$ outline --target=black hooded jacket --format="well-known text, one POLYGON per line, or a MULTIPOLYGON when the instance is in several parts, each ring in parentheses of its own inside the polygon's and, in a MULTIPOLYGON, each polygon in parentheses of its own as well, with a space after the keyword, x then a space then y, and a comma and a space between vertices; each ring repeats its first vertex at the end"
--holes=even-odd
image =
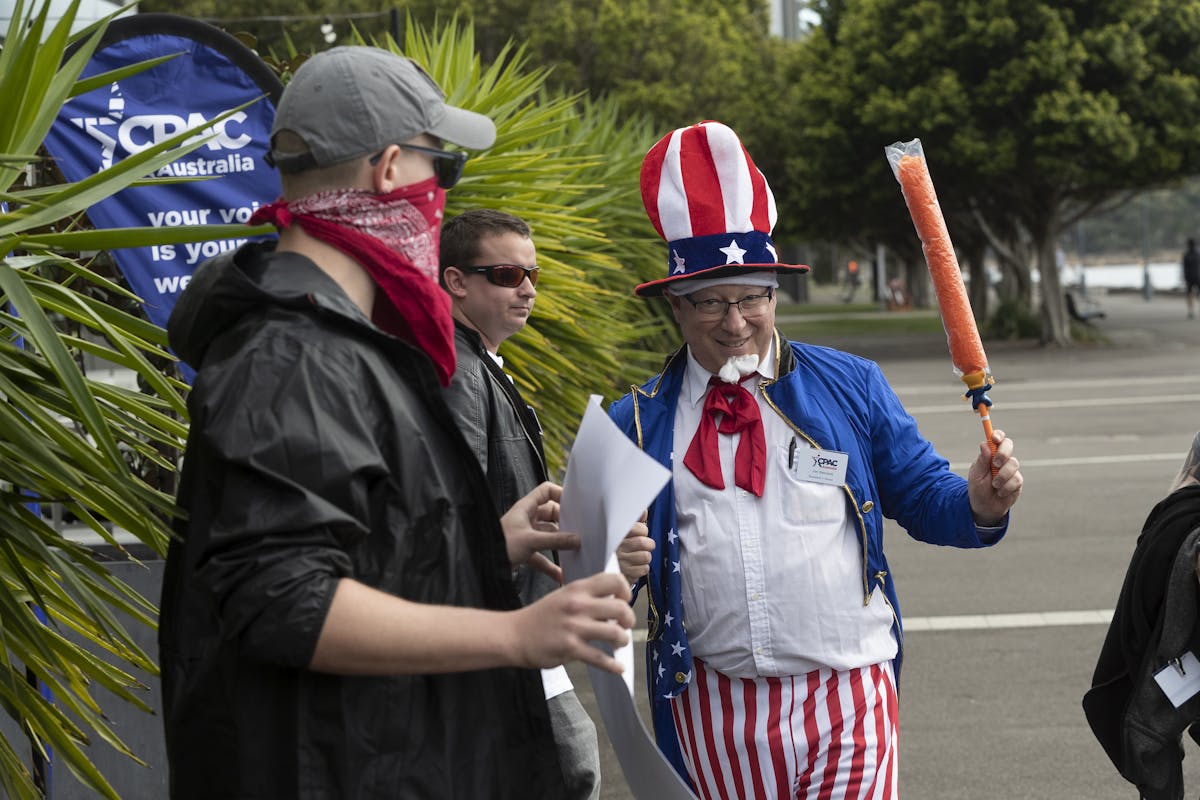
POLYGON ((1197 582, 1195 548, 1200 528, 1200 485, 1177 488, 1150 511, 1136 545, 1093 676, 1092 685, 1083 698, 1083 708, 1092 731, 1121 775, 1139 788, 1140 796, 1152 800, 1176 800, 1184 797, 1181 733, 1200 719, 1200 694, 1192 697, 1176 710, 1156 683, 1153 675, 1189 650, 1200 655, 1200 586, 1197 582))
POLYGON ((376 329, 333 281, 306 257, 251 244, 201 266, 173 312, 168 328, 172 349, 198 370, 189 401, 191 426, 178 503, 189 518, 177 524, 164 578, 159 639, 172 798, 306 799, 559 797, 563 788, 539 674, 536 670, 501 669, 438 675, 351 677, 317 673, 308 668, 338 580, 344 576, 411 601, 497 609, 518 607, 502 533, 483 475, 444 404, 431 364, 423 353, 376 329))

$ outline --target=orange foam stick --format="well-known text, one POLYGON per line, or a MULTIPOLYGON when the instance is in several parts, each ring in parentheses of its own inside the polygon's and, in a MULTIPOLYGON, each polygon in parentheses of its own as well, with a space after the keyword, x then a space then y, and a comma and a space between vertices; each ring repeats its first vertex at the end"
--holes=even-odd
POLYGON ((952 362, 962 375, 987 370, 986 358, 956 257, 925 160, 922 156, 904 155, 897 164, 897 176, 908 208, 921 242, 937 298, 948 340, 952 362))
MULTIPOLYGON (((915 140, 908 143, 898 143, 886 149, 920 240, 934 287, 948 341, 952 363, 970 390, 981 390, 989 381, 990 376, 987 361, 956 256, 919 141, 915 140)), ((992 440, 992 428, 987 403, 980 402, 974 405, 980 416, 988 445, 994 454, 996 446, 992 440)))

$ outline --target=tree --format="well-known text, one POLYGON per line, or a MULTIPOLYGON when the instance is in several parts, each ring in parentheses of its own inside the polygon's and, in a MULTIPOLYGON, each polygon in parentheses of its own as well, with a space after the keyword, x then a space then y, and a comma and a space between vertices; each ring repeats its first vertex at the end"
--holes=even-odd
POLYGON ((253 41, 255 49, 265 56, 274 53, 280 56, 292 50, 311 52, 336 44, 346 44, 353 41, 356 33, 365 37, 382 36, 392 31, 393 23, 403 16, 403 3, 395 3, 390 9, 370 0, 259 0, 252 4, 233 4, 219 0, 139 0, 138 7, 142 13, 176 13, 209 22, 232 34, 247 37, 253 41), (324 25, 328 25, 334 41, 327 40, 324 25))
MULTIPOLYGON (((686 3, 658 0, 411 0, 395 3, 393 8, 425 30, 455 18, 476 22, 476 47, 485 64, 511 53, 510 42, 520 42, 528 64, 552 69, 546 79, 547 87, 570 94, 585 92, 592 100, 610 96, 629 113, 649 117, 661 128, 682 126, 713 117, 733 124, 762 112, 752 99, 760 82, 760 63, 767 40, 768 10, 766 0, 696 0, 686 3)), ((336 3, 331 0, 261 0, 252 11, 230 12, 228 4, 210 0, 142 0, 141 11, 169 11, 208 20, 232 33, 245 32, 255 37, 260 53, 286 53, 289 40, 299 52, 324 48, 319 32, 319 21, 328 14, 340 34, 344 25, 353 24, 368 39, 378 39, 391 30, 391 10, 363 0, 336 3)))
POLYGON ((1177 260, 1188 237, 1200 239, 1200 221, 1195 212, 1200 205, 1200 180, 1192 176, 1178 189, 1152 191, 1141 195, 1126 205, 1106 213, 1095 215, 1079 223, 1064 244, 1066 251, 1086 260, 1107 253, 1124 260, 1135 261, 1145 249, 1154 260, 1177 260))
POLYGON ((758 60, 767 35, 763 3, 759 14, 749 3, 708 0, 680 3, 667 0, 599 0, 536 0, 524 30, 520 31, 540 62, 552 67, 565 88, 585 91, 592 97, 611 95, 627 110, 646 114, 665 127, 679 127, 715 117, 735 127, 752 112, 747 95, 757 77, 758 60))
POLYGON ((804 220, 861 217, 890 230, 901 202, 880 150, 889 142, 920 137, 952 232, 975 227, 999 254, 1009 254, 1019 285, 1031 266, 1018 255, 1022 246, 1035 254, 1040 283, 1044 341, 1066 345, 1070 336, 1054 252, 1058 237, 1077 220, 1126 200, 1131 194, 1200 171, 1200 134, 1193 122, 1200 113, 1200 4, 1193 0, 1116 2, 1051 2, 1020 0, 980 3, 970 0, 865 0, 839 9, 835 37, 818 30, 803 46, 807 51, 796 58, 791 76, 798 88, 789 115, 788 151, 807 154, 789 162, 789 205, 804 209, 804 220), (890 209, 879 190, 892 192, 890 209))

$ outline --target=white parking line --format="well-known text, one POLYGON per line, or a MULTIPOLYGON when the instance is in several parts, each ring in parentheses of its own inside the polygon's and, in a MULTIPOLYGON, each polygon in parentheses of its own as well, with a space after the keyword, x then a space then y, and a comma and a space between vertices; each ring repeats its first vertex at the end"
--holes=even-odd
MULTIPOLYGON (((957 631, 1096 625, 1110 624, 1114 609, 1093 610, 973 615, 910 617, 904 619, 904 633, 939 631, 957 631)), ((647 632, 644 628, 633 632, 634 642, 646 643, 647 632)))
POLYGON ((905 633, 917 631, 954 631, 1023 628, 1061 626, 1072 626, 1110 624, 1114 609, 1095 610, 948 616, 915 617, 903 619, 905 633))
MULTIPOLYGON (((1127 463, 1137 463, 1163 461, 1177 461, 1182 463, 1186 454, 1179 452, 1163 453, 1134 454, 1034 459, 1019 458, 1021 471, 1033 468, 1074 466, 1105 465, 1127 463)), ((972 462, 951 463, 951 471, 964 472, 970 468, 972 462)))
MULTIPOLYGON (((1042 410, 1049 409, 1163 404, 1178 404, 1193 403, 1200 400, 1200 394, 1178 394, 1176 395, 1154 395, 1098 398, 1092 397, 1031 401, 1015 401, 1005 402, 992 398, 995 402, 994 409, 998 412, 1022 410, 1042 410)), ((969 404, 964 398, 960 403, 923 406, 905 406, 911 415, 946 413, 962 413, 970 410, 969 404)))
MULTIPOLYGON (((1030 381, 1014 382, 996 381, 996 391, 1007 389, 1015 391, 1052 391, 1123 387, 1176 386, 1186 383, 1200 383, 1200 373, 1165 376, 1151 376, 1124 378, 1110 378, 1090 380, 1062 381, 1030 381)), ((893 386, 896 393, 901 396, 917 394, 936 394, 945 392, 948 387, 957 386, 955 382, 951 380, 942 385, 925 384, 908 386, 893 386)))

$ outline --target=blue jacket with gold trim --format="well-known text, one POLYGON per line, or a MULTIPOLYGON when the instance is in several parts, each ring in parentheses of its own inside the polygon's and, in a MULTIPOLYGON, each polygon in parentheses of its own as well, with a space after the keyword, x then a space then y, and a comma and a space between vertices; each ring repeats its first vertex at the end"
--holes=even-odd
MULTIPOLYGON (((846 507, 858 531, 862 554, 864 602, 876 587, 881 587, 895 615, 894 632, 901 647, 895 665, 898 674, 903 647, 902 623, 894 585, 882 548, 883 515, 898 522, 913 538, 935 544, 967 548, 990 546, 1006 533, 1007 521, 998 529, 978 529, 969 507, 966 479, 951 472, 947 461, 925 440, 874 362, 829 348, 784 341, 776 331, 774 352, 780 354, 775 380, 763 380, 760 385, 768 403, 804 441, 816 448, 847 452, 846 507)), ((679 553, 673 485, 669 482, 649 509, 648 526, 656 548, 649 575, 638 584, 649 586, 648 610, 647 683, 659 747, 683 778, 688 779, 673 724, 670 701, 684 690, 692 678, 692 663, 681 604, 679 553)), ((672 467, 674 417, 687 359, 685 347, 671 354, 664 371, 612 404, 609 415, 626 435, 668 469, 672 467)))

